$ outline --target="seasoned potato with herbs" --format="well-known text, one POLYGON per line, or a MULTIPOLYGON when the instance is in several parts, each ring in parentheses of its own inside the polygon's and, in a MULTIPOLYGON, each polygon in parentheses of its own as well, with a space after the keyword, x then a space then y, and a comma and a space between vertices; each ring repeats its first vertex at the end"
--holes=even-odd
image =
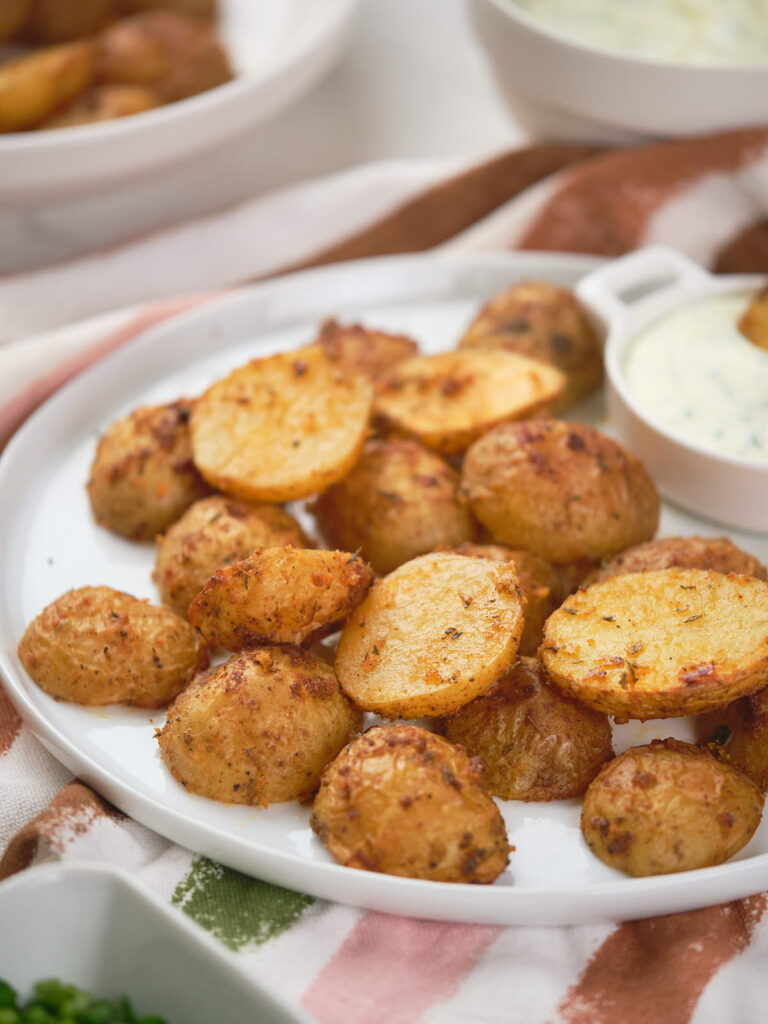
POLYGON ((193 600, 216 570, 235 562, 240 562, 256 549, 290 545, 301 548, 310 546, 298 523, 281 506, 263 503, 248 503, 223 495, 213 495, 192 504, 178 521, 172 525, 164 535, 158 537, 158 549, 153 577, 159 588, 163 603, 185 617, 193 600))
POLYGON ((596 569, 583 582, 587 585, 620 574, 675 568, 711 570, 726 574, 731 573, 756 577, 763 580, 767 578, 766 568, 754 557, 736 546, 725 537, 710 538, 694 537, 674 537, 651 541, 625 550, 596 569))
POLYGON ((358 324, 342 324, 334 319, 328 319, 322 325, 316 342, 327 352, 329 356, 366 374, 373 379, 381 378, 398 363, 417 354, 419 345, 411 338, 403 335, 396 335, 364 327, 358 324))
POLYGON ((30 676, 45 692, 56 699, 88 705, 122 703, 155 709, 171 701, 207 663, 207 655, 192 627, 168 609, 154 606, 111 587, 84 587, 67 592, 43 610, 28 627, 19 644, 19 657, 30 676))
POLYGON ((491 691, 438 722, 439 731, 453 743, 459 744, 471 756, 481 758, 485 771, 485 782, 492 793, 500 798, 530 801, 547 801, 569 798, 582 794, 605 762, 613 757, 611 726, 606 716, 564 696, 547 682, 546 674, 534 658, 523 658, 491 691))
POLYGON ((94 71, 94 49, 92 41, 79 41, 37 51, 8 61, 0 67, 0 132, 23 131, 32 128, 72 101, 92 83, 94 71))
POLYGON ((492 297, 469 326, 459 344, 460 348, 502 349, 542 361, 560 370, 566 377, 565 388, 553 411, 564 412, 601 386, 603 375, 603 361, 601 344, 585 310, 573 292, 547 282, 527 281, 518 283, 492 297))
POLYGON ((445 454, 463 452, 479 437, 497 424, 531 415, 546 407, 561 394, 565 380, 560 372, 537 361, 503 351, 463 350, 430 356, 415 357, 397 365, 391 374, 377 384, 375 411, 386 426, 417 438, 425 445, 445 454))
POLYGON ((566 693, 603 712, 627 718, 651 719, 701 713, 768 686, 768 583, 754 578, 702 570, 669 569, 612 577, 570 596, 547 621, 539 655, 552 681, 566 693))
POLYGON ((93 513, 100 525, 135 540, 151 539, 174 523, 192 503, 211 491, 193 464, 188 421, 193 402, 181 400, 166 405, 140 408, 112 424, 100 438, 87 487, 93 513))
POLYGON ((115 0, 32 0, 30 16, 25 27, 25 34, 37 42, 52 44, 78 39, 95 33, 105 26, 107 22, 115 13, 115 0))
POLYGON ((32 7, 32 0, 3 0, 0 4, 0 41, 4 41, 16 35, 25 25, 30 15, 32 7))
POLYGON ((341 365, 317 345, 250 362, 214 385, 200 398, 190 420, 195 461, 203 476, 221 490, 249 500, 284 501, 303 498, 320 491, 343 478, 354 467, 366 438, 373 396, 372 386, 367 376, 341 365))
POLYGON ((768 689, 763 689, 758 692, 696 717, 694 723, 698 743, 716 745, 722 759, 745 774, 763 791, 768 790, 768 689))
POLYGON ((512 565, 446 553, 433 553, 411 560, 374 585, 366 600, 355 610, 343 630, 337 650, 335 667, 343 689, 361 708, 388 717, 431 717, 448 714, 485 692, 511 665, 516 656, 523 625, 523 597, 512 565))
POLYGON ((364 598, 373 580, 373 570, 355 555, 346 552, 295 548, 290 546, 258 549, 246 559, 218 570, 205 584, 189 608, 189 619, 209 643, 235 651, 260 644, 298 644, 315 641, 337 630, 364 598))
POLYGON ((511 547, 528 549, 553 563, 564 563, 605 557, 653 537, 659 522, 659 496, 642 463, 614 441, 588 425, 541 419, 501 425, 484 436, 469 449, 463 467, 462 491, 475 515, 496 540, 511 547))
POLYGON ((737 326, 742 335, 758 347, 768 350, 768 287, 764 287, 754 295, 747 309, 740 318, 737 326))
POLYGON ((718 761, 713 755, 692 745, 668 739, 630 749, 607 765, 589 786, 584 800, 581 822, 583 835, 592 852, 606 864, 633 876, 646 876, 691 870, 723 863, 746 845, 760 822, 765 797, 745 775, 718 761))
POLYGON ((42 123, 39 128, 50 129, 71 127, 111 120, 144 112, 158 106, 157 97, 146 87, 128 85, 114 86, 98 86, 88 90, 68 106, 42 123))
POLYGON ((346 867, 443 882, 491 883, 503 872, 509 860, 509 846, 502 816, 483 785, 480 773, 463 751, 438 736, 411 724, 374 727, 348 745, 325 771, 312 809, 311 826, 334 858, 346 867))
POLYGON ((465 505, 457 498, 459 474, 438 456, 415 441, 395 438, 388 440, 375 439, 366 443, 359 461, 346 477, 323 493, 316 501, 313 510, 325 538, 334 546, 353 551, 357 549, 378 573, 386 574, 410 559, 439 547, 450 547, 474 538, 476 526, 465 505))
POLYGON ((157 735, 163 760, 172 774, 187 790, 218 801, 267 807, 270 803, 309 798, 318 786, 323 769, 362 727, 362 716, 341 692, 332 668, 308 651, 294 647, 270 647, 243 652, 191 684, 169 709, 166 726, 157 735))

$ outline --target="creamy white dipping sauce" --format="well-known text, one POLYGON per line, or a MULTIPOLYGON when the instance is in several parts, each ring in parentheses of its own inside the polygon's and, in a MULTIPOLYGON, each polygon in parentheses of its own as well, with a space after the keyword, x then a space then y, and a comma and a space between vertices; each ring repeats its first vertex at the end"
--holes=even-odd
POLYGON ((517 6, 547 26, 572 40, 634 56, 685 64, 716 65, 744 65, 768 63, 768 0, 516 0, 517 6))
POLYGON ((622 367, 627 386, 637 405, 660 425, 679 437, 720 453, 768 463, 768 353, 751 343, 739 333, 736 324, 752 295, 742 294, 707 298, 677 311, 637 334, 627 347, 622 367))

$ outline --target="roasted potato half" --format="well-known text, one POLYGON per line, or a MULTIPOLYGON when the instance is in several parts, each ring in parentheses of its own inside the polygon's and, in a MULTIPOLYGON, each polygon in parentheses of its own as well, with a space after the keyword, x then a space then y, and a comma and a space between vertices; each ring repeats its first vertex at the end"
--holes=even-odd
POLYGON ((159 588, 163 603, 185 617, 193 600, 216 570, 245 558, 257 548, 271 548, 289 544, 299 548, 308 547, 309 543, 297 521, 279 505, 245 502, 223 495, 213 495, 196 502, 158 540, 157 555, 153 577, 159 588))
POLYGON ((92 83, 94 71, 94 47, 92 42, 83 40, 34 52, 8 61, 0 67, 0 132, 23 131, 34 127, 71 102, 92 83))
POLYGON ((342 687, 358 706, 386 717, 432 717, 450 713, 480 695, 507 670, 515 659, 523 626, 523 598, 513 566, 449 553, 433 553, 411 560, 374 585, 366 600, 355 610, 343 630, 337 650, 335 667, 342 687))
POLYGON ((763 690, 696 717, 694 723, 698 742, 704 744, 714 744, 723 760, 743 772, 763 791, 768 790, 768 689, 763 690))
POLYGON ((445 740, 417 726, 404 724, 375 727, 351 742, 326 769, 313 806, 311 826, 334 858, 346 867, 445 882, 492 883, 508 864, 509 846, 502 816, 482 783, 482 776, 465 753, 445 740))
POLYGON ((115 0, 32 0, 30 15, 25 26, 25 34, 35 41, 44 44, 55 44, 90 36, 102 29, 115 13, 115 0))
POLYGON ((699 570, 669 569, 611 577, 571 596, 547 621, 540 651, 542 663, 555 684, 565 692, 602 712, 628 718, 650 719, 701 713, 768 686, 768 583, 754 578, 699 570))
POLYGON ((192 627, 168 609, 154 606, 111 587, 81 587, 66 593, 44 609, 27 628, 19 644, 18 654, 29 675, 45 692, 56 699, 88 705, 122 703, 155 709, 171 701, 207 663, 207 655, 192 627))
POLYGON ((192 403, 186 399, 165 405, 139 408, 111 425, 99 440, 87 487, 94 517, 100 525, 135 540, 152 539, 175 522, 192 503, 209 493, 210 489, 198 472, 193 462, 188 420, 192 403))
POLYGON ((246 559, 218 570, 205 584, 189 607, 189 620, 209 643, 234 651, 261 644, 298 644, 317 640, 335 631, 364 598, 373 580, 373 573, 369 566, 355 555, 346 552, 295 548, 291 546, 258 549, 246 559))
POLYGON ((303 498, 320 491, 343 478, 356 463, 367 434, 373 395, 369 378, 334 361, 320 346, 313 346, 253 361, 212 386, 198 402, 191 419, 194 459, 201 472, 215 487, 248 500, 281 501, 303 498))
POLYGON ((541 419, 505 424, 489 432, 472 446, 465 457, 461 489, 473 512, 496 540, 511 547, 527 549, 554 563, 569 563, 584 559, 600 559, 653 537, 659 524, 659 499, 656 488, 639 460, 629 454, 623 447, 586 424, 541 419))
POLYGON ((365 327, 359 324, 342 324, 334 319, 328 319, 322 325, 316 341, 331 357, 366 374, 374 380, 383 376, 400 362, 418 354, 418 345, 412 338, 402 335, 395 335, 365 327))
POLYGON ((725 537, 710 538, 694 537, 674 537, 651 541, 625 550, 596 569, 584 580, 584 586, 620 574, 675 568, 711 570, 726 574, 731 573, 756 577, 763 580, 767 578, 766 568, 754 557, 738 547, 725 537))
POLYGON ((742 774, 693 745, 670 739, 653 741, 650 745, 632 748, 605 766, 588 788, 583 805, 581 823, 583 836, 593 853, 606 864, 636 877, 684 871, 720 864, 730 858, 748 842, 761 820, 764 798, 756 786, 742 774))
POLYGON ((530 415, 550 405, 562 392, 565 380, 558 370, 522 356, 497 350, 463 350, 436 355, 415 357, 397 365, 389 376, 378 383, 374 410, 388 427, 419 439, 426 446, 446 454, 463 452, 479 437, 498 424, 530 415))
POLYGON ((548 684, 545 672, 534 658, 524 658, 486 695, 478 698, 448 717, 438 720, 439 731, 450 741, 463 747, 471 757, 479 757, 485 769, 485 782, 492 793, 500 798, 530 801, 546 801, 570 798, 581 794, 606 762, 613 757, 611 726, 607 716, 565 696, 548 684))
POLYGON ((157 97, 148 89, 141 86, 123 85, 93 87, 80 96, 68 106, 42 123, 39 127, 45 129, 66 128, 112 120, 144 112, 158 106, 157 97))
POLYGON ((440 547, 450 547, 475 538, 476 525, 465 505, 457 497, 459 474, 437 455, 413 440, 393 438, 389 440, 375 439, 367 442, 356 465, 344 479, 327 490, 315 502, 313 510, 323 534, 330 544, 348 550, 358 550, 378 573, 386 574, 412 558, 440 547))
POLYGON ((32 0, 3 0, 0 4, 0 41, 4 41, 13 37, 22 29, 28 20, 32 9, 32 0))
POLYGON ((768 350, 768 287, 764 287, 754 295, 747 309, 738 320, 738 328, 742 335, 758 347, 768 350))
POLYGON ((273 647, 245 651, 194 682, 169 708, 167 722, 158 736, 162 758, 172 775, 189 791, 221 802, 266 806, 271 803, 308 798, 318 786, 323 769, 362 726, 362 716, 341 692, 332 668, 307 650, 291 647, 273 647))

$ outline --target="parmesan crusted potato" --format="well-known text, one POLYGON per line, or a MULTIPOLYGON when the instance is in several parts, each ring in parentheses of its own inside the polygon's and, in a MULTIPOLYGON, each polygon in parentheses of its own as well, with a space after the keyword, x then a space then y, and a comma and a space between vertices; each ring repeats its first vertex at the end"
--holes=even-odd
POLYGON ((768 350, 768 287, 764 287, 755 294, 749 306, 740 318, 737 325, 740 332, 751 342, 760 348, 768 350))
POLYGON ((66 593, 44 609, 27 628, 19 644, 19 657, 33 680, 47 693, 55 699, 89 705, 124 703, 146 708, 157 708, 171 701, 207 663, 207 655, 191 625, 166 608, 156 607, 108 587, 83 587, 66 593))
POLYGON ((157 97, 146 87, 128 85, 115 85, 111 86, 98 86, 88 90, 67 107, 42 123, 39 127, 45 129, 56 129, 100 122, 141 113, 159 106, 157 97))
POLYGON ((509 846, 502 816, 482 784, 482 776, 462 750, 416 725, 377 726, 351 742, 326 769, 312 809, 311 825, 333 857, 345 866, 388 874, 446 882, 491 883, 503 872, 509 859, 509 846))
POLYGON ((298 548, 308 547, 309 543, 296 520, 280 506, 262 503, 248 503, 223 495, 212 495, 193 504, 158 540, 157 554, 153 578, 158 585, 163 603, 185 617, 193 600, 216 570, 232 563, 242 561, 257 548, 270 548, 290 544, 298 548))
POLYGON ((0 132, 23 131, 32 128, 72 101, 92 83, 94 70, 94 48, 92 42, 84 40, 41 50, 8 61, 0 67, 0 132))
POLYGON ((32 0, 31 13, 25 28, 26 34, 37 42, 48 44, 54 44, 82 38, 93 34, 100 30, 114 14, 115 5, 114 0, 32 0))
POLYGON ((461 490, 475 515, 496 540, 511 547, 528 549, 553 563, 564 563, 605 557, 653 537, 658 525, 660 497, 640 461, 618 444, 588 425, 541 419, 501 425, 472 445, 465 458, 461 490))
POLYGON ((267 807, 270 803, 309 798, 318 785, 323 769, 362 726, 362 716, 342 694, 332 668, 309 652, 295 647, 270 648, 245 651, 193 683, 169 708, 167 722, 158 737, 162 758, 171 773, 187 790, 218 801, 267 807))
POLYGON ((260 644, 298 644, 317 640, 335 631, 363 599, 373 580, 373 570, 356 556, 345 552, 296 548, 285 546, 257 550, 246 559, 218 570, 205 584, 189 607, 189 619, 209 643, 235 651, 260 644))
POLYGON ((628 548, 592 572, 583 583, 587 585, 616 575, 670 568, 707 569, 726 574, 731 573, 756 577, 763 580, 767 578, 766 569, 756 558, 739 548, 725 537, 710 538, 694 537, 673 537, 654 541, 628 548))
POLYGON ((348 550, 358 550, 378 573, 385 574, 412 558, 442 546, 449 547, 474 538, 476 527, 471 515, 457 497, 459 474, 438 456, 415 441, 405 439, 375 440, 367 442, 357 464, 344 479, 327 490, 316 500, 313 510, 325 538, 334 546, 348 550))
POLYGON ((478 698, 448 717, 438 720, 439 730, 448 740, 463 747, 471 757, 479 757, 484 765, 486 785, 496 797, 527 801, 545 801, 569 798, 582 794, 602 766, 613 757, 611 726, 607 717, 559 693, 557 689, 548 685, 546 675, 534 658, 524 658, 486 695, 478 698))
POLYGON ((715 745, 720 758, 741 771, 763 791, 768 790, 768 689, 763 689, 758 692, 696 717, 694 722, 698 743, 715 745))
POLYGON ((32 0, 4 0, 0 5, 0 41, 4 41, 16 35, 24 26, 29 18, 32 7, 32 0))
POLYGON ((459 344, 460 348, 495 348, 517 353, 546 363, 559 369, 566 377, 565 389, 552 411, 562 413, 576 404, 600 386, 603 378, 603 361, 600 341, 583 307, 573 292, 543 281, 527 281, 518 283, 492 297, 469 326, 459 344))
POLYGON ((485 692, 511 665, 517 653, 523 622, 523 598, 513 566, 446 553, 432 553, 412 560, 375 584, 365 601, 355 610, 343 630, 337 650, 336 669, 342 687, 358 706, 386 717, 431 717, 448 714, 485 692))
POLYGON ((88 484, 88 493, 96 521, 109 529, 135 540, 151 539, 174 523, 192 503, 209 493, 210 489, 197 471, 193 462, 188 423, 192 402, 181 400, 167 405, 139 408, 126 417, 113 423, 99 440, 88 484))
POLYGON ((397 365, 390 375, 377 384, 375 412, 389 427, 417 438, 429 447, 445 454, 463 452, 479 437, 497 424, 527 416, 546 407, 562 393, 564 377, 557 369, 512 353, 492 350, 463 350, 430 356, 415 357, 397 365))
POLYGON ((764 798, 756 786, 741 773, 720 762, 709 753, 689 744, 670 739, 630 749, 607 765, 590 785, 584 800, 581 823, 583 835, 592 852, 605 863, 636 877, 691 870, 723 863, 747 844, 761 820, 764 798))
POLYGON ((417 354, 418 350, 417 344, 412 338, 402 335, 395 335, 354 324, 344 325, 333 319, 328 319, 321 326, 317 341, 330 357, 350 366, 374 379, 381 378, 398 363, 417 354))
POLYGON ((542 663, 556 685, 592 708, 626 718, 650 719, 700 713, 768 686, 768 583, 754 578, 702 570, 670 569, 611 577, 573 595, 548 619, 540 652, 542 663))
POLYGON ((282 501, 304 498, 341 480, 354 467, 366 438, 373 396, 371 383, 366 376, 341 365, 317 345, 262 359, 255 360, 213 385, 200 399, 192 415, 191 426, 195 462, 204 476, 219 489, 249 500, 282 501))

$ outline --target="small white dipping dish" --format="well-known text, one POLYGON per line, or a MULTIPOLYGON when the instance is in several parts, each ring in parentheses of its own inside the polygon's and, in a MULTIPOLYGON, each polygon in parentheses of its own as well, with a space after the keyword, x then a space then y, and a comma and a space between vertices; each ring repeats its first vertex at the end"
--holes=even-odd
MULTIPOLYGON (((580 297, 602 323, 607 331, 605 355, 607 393, 611 425, 633 453, 642 459, 664 497, 688 510, 727 525, 768 534, 768 460, 718 451, 713 442, 686 437, 671 428, 665 418, 647 408, 628 380, 627 366, 633 345, 639 340, 649 341, 651 330, 668 319, 675 330, 674 318, 687 308, 705 310, 710 299, 713 311, 724 304, 717 297, 743 298, 746 307, 750 294, 766 282, 761 276, 714 277, 673 249, 650 247, 613 262, 582 279, 576 290, 580 297)), ((674 389, 667 388, 670 398, 674 402, 674 389)))

